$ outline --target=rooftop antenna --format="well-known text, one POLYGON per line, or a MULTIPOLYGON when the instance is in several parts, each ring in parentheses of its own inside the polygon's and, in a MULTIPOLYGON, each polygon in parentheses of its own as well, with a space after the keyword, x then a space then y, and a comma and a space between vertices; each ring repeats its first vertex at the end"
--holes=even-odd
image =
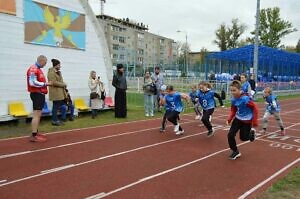
POLYGON ((103 15, 104 15, 104 3, 106 3, 106 0, 100 0, 100 12, 101 10, 100 14, 103 15))

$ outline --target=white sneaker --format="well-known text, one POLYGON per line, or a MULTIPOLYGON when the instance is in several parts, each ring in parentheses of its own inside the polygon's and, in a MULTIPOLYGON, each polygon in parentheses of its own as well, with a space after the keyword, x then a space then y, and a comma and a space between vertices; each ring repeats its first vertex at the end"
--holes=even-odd
POLYGON ((184 132, 183 128, 181 131, 178 131, 174 134, 178 135, 182 135, 184 132))
POLYGON ((146 117, 149 117, 149 114, 145 114, 146 117))
POLYGON ((195 120, 199 120, 200 119, 200 115, 196 115, 195 120))
POLYGON ((180 124, 178 123, 174 128, 174 132, 178 132, 179 130, 179 128, 180 124))
POLYGON ((154 117, 154 114, 152 113, 149 115, 152 117, 154 117))

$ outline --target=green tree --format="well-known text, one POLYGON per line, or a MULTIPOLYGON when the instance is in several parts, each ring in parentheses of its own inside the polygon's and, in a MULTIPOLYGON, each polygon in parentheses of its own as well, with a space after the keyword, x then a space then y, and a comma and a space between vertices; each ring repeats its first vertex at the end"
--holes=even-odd
POLYGON ((300 53, 300 39, 299 39, 297 44, 296 47, 296 52, 299 53, 300 53))
MULTIPOLYGON (((279 7, 276 7, 272 8, 262 9, 260 12, 260 23, 259 36, 259 40, 260 44, 268 46, 274 48, 276 48, 280 46, 281 40, 282 38, 291 33, 297 31, 297 29, 293 27, 291 22, 287 21, 286 21, 280 17, 280 9, 279 7)), ((255 35, 255 30, 251 34, 255 35)))
POLYGON ((240 42, 239 39, 246 29, 247 28, 245 24, 241 23, 239 23, 238 19, 232 19, 232 23, 231 26, 226 26, 225 23, 222 23, 215 33, 216 35, 216 40, 214 40, 214 43, 217 44, 221 51, 223 51, 229 49, 238 47, 240 42))

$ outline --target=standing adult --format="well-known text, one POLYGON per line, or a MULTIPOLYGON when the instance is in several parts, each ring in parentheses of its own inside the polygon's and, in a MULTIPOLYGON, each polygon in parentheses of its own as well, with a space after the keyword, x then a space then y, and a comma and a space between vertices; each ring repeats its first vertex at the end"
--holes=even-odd
POLYGON ((101 94, 104 89, 103 83, 100 81, 100 77, 97 78, 97 75, 95 71, 91 71, 90 74, 89 80, 88 81, 88 85, 90 89, 90 95, 92 114, 92 119, 95 119, 96 115, 97 117, 98 110, 102 107, 101 98, 101 94))
POLYGON ((157 90, 157 92, 155 96, 154 94, 155 103, 155 107, 157 107, 157 110, 160 112, 162 108, 159 103, 160 99, 159 97, 161 92, 161 86, 164 85, 164 80, 163 75, 160 74, 160 68, 161 67, 157 66, 156 65, 154 73, 151 77, 156 86, 157 90))
POLYGON ((44 75, 42 70, 41 69, 46 65, 47 61, 47 60, 46 56, 42 55, 40 55, 37 59, 36 63, 30 66, 27 71, 27 89, 30 94, 30 97, 32 101, 33 105, 33 115, 31 124, 32 130, 32 134, 29 139, 32 142, 44 142, 47 140, 45 136, 45 135, 39 133, 38 130, 39 125, 43 107, 44 107, 45 101, 45 96, 48 92, 47 86, 49 86, 53 83, 51 81, 47 83, 44 75))
POLYGON ((62 123, 66 121, 66 111, 67 107, 65 103, 65 100, 67 96, 66 93, 65 88, 67 87, 66 83, 64 83, 62 75, 60 70, 61 66, 60 61, 56 59, 51 60, 53 67, 48 70, 48 80, 52 82, 52 84, 49 88, 49 100, 53 102, 52 111, 52 125, 59 126, 64 124, 62 123), (58 120, 57 111, 60 110, 61 116, 61 121, 58 120))
POLYGON ((124 68, 123 64, 117 64, 117 70, 113 77, 112 85, 115 87, 115 98, 114 96, 115 104, 115 117, 118 118, 125 118, 127 115, 127 110, 126 95, 127 85, 126 78, 124 72, 124 68))
POLYGON ((154 94, 153 85, 153 81, 152 79, 149 71, 146 71, 144 77, 143 92, 144 90, 144 98, 145 116, 147 117, 151 116, 152 118, 154 115, 154 100, 153 96, 154 94))

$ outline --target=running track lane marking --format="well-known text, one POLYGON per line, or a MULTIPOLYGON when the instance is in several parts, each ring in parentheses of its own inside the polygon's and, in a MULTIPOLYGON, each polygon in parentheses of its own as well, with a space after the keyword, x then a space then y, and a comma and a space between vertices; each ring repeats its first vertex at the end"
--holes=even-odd
MULTIPOLYGON (((141 132, 152 130, 159 129, 159 127, 155 127, 153 128, 143 129, 129 132, 116 134, 114 135, 106 136, 98 138, 86 140, 78 142, 76 142, 60 145, 55 146, 41 149, 26 151, 9 154, 5 154, 0 156, 0 159, 8 158, 22 155, 44 151, 50 150, 53 149, 61 148, 69 146, 77 145, 90 142, 107 139, 111 138, 116 137, 127 135, 135 134, 141 132)), ((183 124, 188 124, 193 122, 197 122, 196 120, 194 121, 180 123, 183 124)), ((171 126, 170 124, 169 126, 171 126)))
POLYGON ((157 146, 169 143, 174 142, 192 137, 207 133, 207 131, 203 131, 203 132, 190 135, 179 138, 174 139, 166 141, 153 144, 144 146, 142 147, 136 148, 129 150, 113 154, 105 156, 100 157, 96 159, 93 159, 88 161, 82 162, 75 164, 68 165, 64 168, 60 167, 48 170, 41 172, 38 174, 15 180, 1 184, 0 183, 0 187, 6 186, 12 184, 23 181, 38 177, 52 173, 53 173, 80 166, 98 161, 114 157, 137 151, 142 150, 147 148, 151 148, 157 146))
MULTIPOLYGON (((82 128, 72 129, 61 131, 54 132, 48 133, 44 133, 47 134, 55 134, 68 132, 77 131, 86 130, 90 129, 101 128, 118 125, 123 124, 129 124, 133 123, 149 121, 161 119, 162 118, 155 118, 151 119, 147 119, 134 121, 122 122, 111 124, 101 125, 92 127, 88 127, 82 128)), ((12 138, 8 138, 0 139, 0 143, 2 141, 12 140, 15 140, 23 138, 27 138, 29 136, 22 136, 20 137, 12 138)), ((288 106, 295 104, 297 104, 300 102, 296 102, 292 103, 286 104, 281 105, 281 107, 288 106)), ((192 113, 181 114, 189 116, 195 114, 193 113, 192 113)), ((293 101, 293 99, 285 99, 280 101, 286 101, 290 100, 293 101)), ((263 110, 266 110, 264 109, 266 108, 262 107, 263 110)), ((230 108, 226 108, 224 109, 228 109, 230 108)), ((300 109, 296 109, 299 110, 300 110, 300 109)), ((256 104, 258 104, 257 102, 256 104)))
MULTIPOLYGON (((153 128, 144 129, 133 131, 128 132, 124 133, 121 133, 113 135, 106 136, 98 138, 86 140, 78 142, 76 142, 60 145, 55 146, 51 147, 34 150, 19 152, 15 153, 7 154, 0 155, 0 159, 8 158, 23 155, 33 153, 50 150, 53 149, 61 148, 69 146, 77 145, 90 142, 107 139, 111 138, 116 137, 127 135, 135 134, 141 132, 158 129, 161 127, 155 127, 153 128)), ((195 122, 200 122, 196 120, 185 120, 189 122, 183 122, 180 124, 187 124, 195 122)), ((215 118, 224 117, 223 115, 218 115, 220 116, 213 117, 215 118)), ((172 126, 171 124, 167 126, 169 127, 172 126)), ((200 124, 199 126, 204 126, 200 124)))
POLYGON ((290 168, 292 166, 298 163, 299 161, 300 163, 300 158, 299 158, 287 165, 283 168, 277 172, 272 175, 268 178, 263 181, 251 189, 247 191, 242 195, 237 199, 244 199, 251 194, 257 190, 270 181, 282 173, 286 170, 290 168))
POLYGON ((7 182, 7 180, 0 180, 0 184, 7 182))
MULTIPOLYGON (((105 197, 121 191, 134 186, 141 183, 152 179, 169 173, 180 169, 186 167, 204 160, 219 154, 224 152, 228 150, 230 150, 230 148, 226 148, 218 151, 211 154, 195 160, 181 165, 164 171, 158 173, 141 179, 137 181, 119 188, 109 192, 104 195, 102 194, 100 198, 98 195, 97 199, 103 198, 105 197)), ((272 132, 260 137, 262 137, 276 133, 281 131, 279 130, 272 132)), ((246 141, 248 142, 241 143, 236 146, 241 146, 251 142, 250 141, 246 141)), ((292 125, 286 128, 287 129, 294 126, 295 125, 292 125)), ((88 197, 84 199, 93 198, 93 196, 92 196, 88 197)), ((261 138, 257 138, 258 141, 261 138)), ((94 195, 95 196, 99 194, 94 195)))
POLYGON ((283 142, 274 141, 270 140, 267 140, 262 138, 258 140, 261 141, 262 141, 271 143, 284 145, 291 146, 295 147, 300 148, 300 146, 298 145, 291 144, 283 142))

